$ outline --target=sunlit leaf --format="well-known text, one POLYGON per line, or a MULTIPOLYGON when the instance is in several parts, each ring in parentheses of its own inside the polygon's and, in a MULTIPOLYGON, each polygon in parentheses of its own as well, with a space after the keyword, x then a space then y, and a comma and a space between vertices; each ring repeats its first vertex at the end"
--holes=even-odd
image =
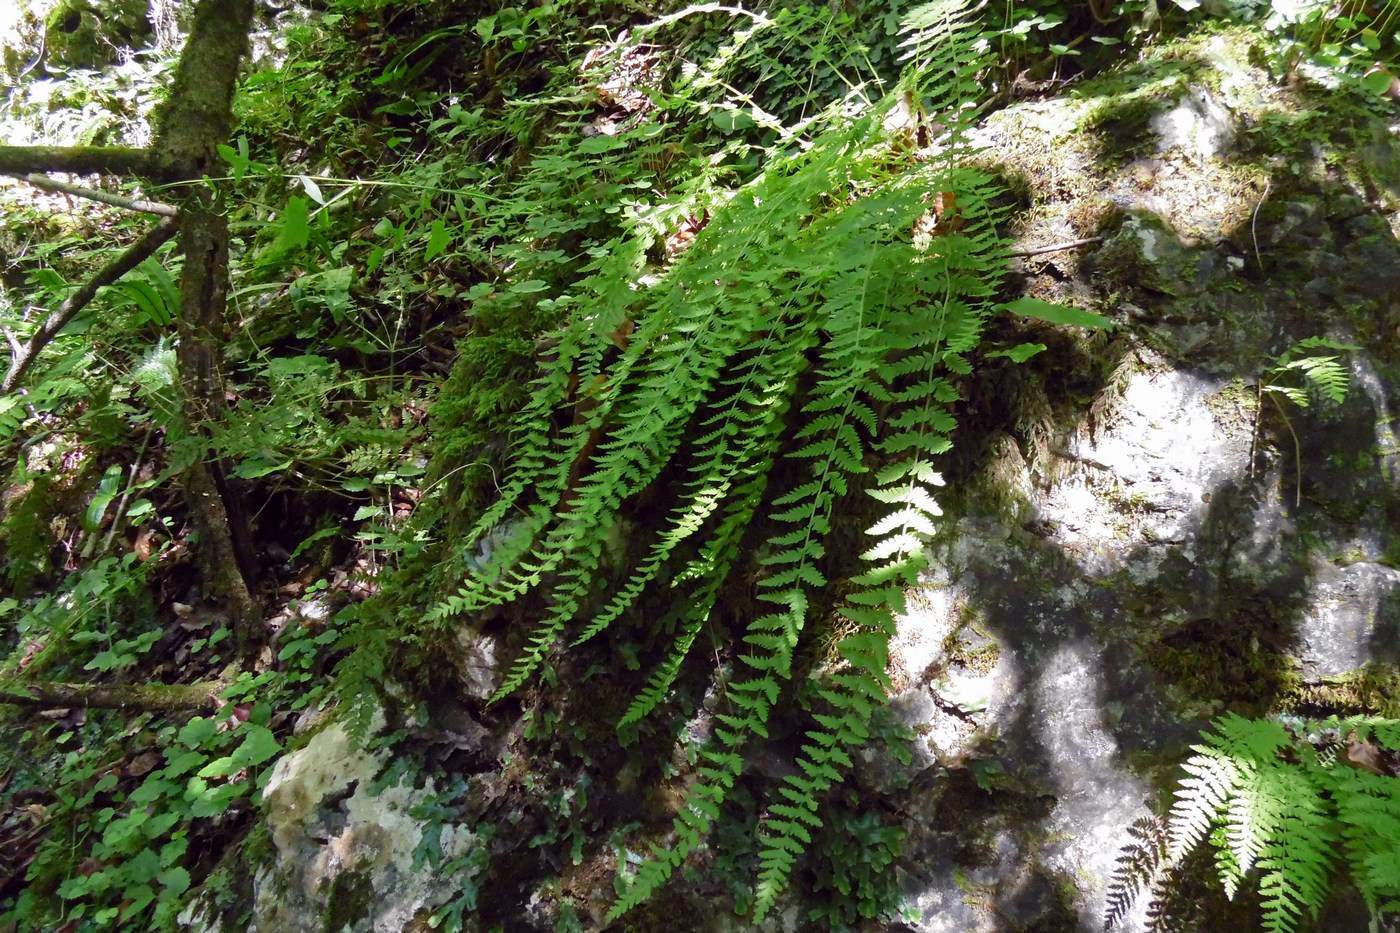
POLYGON ((1111 328, 1115 325, 1111 320, 1099 314, 1052 303, 1028 296, 1006 303, 1003 307, 1009 312, 1056 324, 1064 324, 1090 328, 1111 328))

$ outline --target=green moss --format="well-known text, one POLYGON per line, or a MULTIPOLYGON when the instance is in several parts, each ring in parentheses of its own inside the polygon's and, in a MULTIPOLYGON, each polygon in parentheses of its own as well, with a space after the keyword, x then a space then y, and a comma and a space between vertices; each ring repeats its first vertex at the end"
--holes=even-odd
POLYGON ((1293 705, 1327 714, 1350 715, 1369 715, 1400 719, 1400 672, 1390 665, 1372 664, 1340 676, 1328 679, 1321 684, 1300 685, 1293 693, 1293 705))
POLYGON ((343 871, 333 879, 327 898, 327 909, 323 918, 322 933, 340 933, 355 922, 368 916, 372 895, 372 887, 365 872, 359 871, 343 871))
POLYGON ((990 639, 982 632, 974 627, 973 631, 982 638, 975 639, 981 644, 974 644, 962 628, 948 637, 944 646, 949 665, 957 665, 977 674, 988 674, 994 669, 1000 658, 1001 646, 995 639, 990 639))
POLYGON ((1142 155, 1153 142, 1151 122, 1167 103, 1167 99, 1149 87, 1128 94, 1121 98, 1113 95, 1105 95, 1090 112, 1082 129, 1097 138, 1104 166, 1120 165, 1142 155))
POLYGON ((242 855, 241 860, 243 865, 253 868, 270 865, 276 860, 277 856, 270 826, 266 820, 257 820, 244 838, 241 848, 242 855))
POLYGON ((1241 377, 1235 377, 1225 387, 1205 400, 1206 407, 1222 421, 1234 421, 1242 419, 1252 420, 1257 414, 1259 407, 1259 396, 1257 388, 1249 385, 1241 377))
POLYGON ((152 34, 144 0, 61 0, 51 11, 45 22, 45 43, 47 55, 54 63, 71 67, 95 69, 113 63, 121 48, 137 48, 152 34))
POLYGON ((1147 663, 1165 677, 1180 696, 1187 711, 1199 715, 1214 715, 1224 707, 1245 715, 1262 715, 1280 706, 1301 685, 1297 662, 1286 653, 1270 650, 1263 644, 1271 631, 1270 620, 1242 611, 1225 619, 1201 619, 1184 626, 1148 649, 1147 663))

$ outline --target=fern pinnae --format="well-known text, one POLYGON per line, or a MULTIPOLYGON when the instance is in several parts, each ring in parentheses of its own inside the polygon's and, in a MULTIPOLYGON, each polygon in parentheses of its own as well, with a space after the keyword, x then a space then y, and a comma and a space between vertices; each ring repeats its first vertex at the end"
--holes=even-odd
MULTIPOLYGON (((885 382, 874 394, 886 399, 900 396, 895 381, 907 375, 919 374, 928 386, 924 391, 902 393, 908 399, 923 402, 922 416, 906 411, 895 436, 882 441, 881 449, 914 452, 914 457, 880 471, 881 486, 871 493, 896 507, 869 530, 878 542, 862 556, 878 565, 863 578, 870 589, 856 595, 842 613, 857 629, 838 644, 838 653, 846 665, 819 694, 834 713, 815 717, 818 727, 809 733, 798 762, 800 773, 788 778, 782 793, 790 802, 777 809, 762 833, 760 880, 755 905, 756 918, 765 915, 785 885, 809 826, 816 822, 817 797, 836 782, 851 760, 845 750, 869 739, 869 717, 891 687, 885 670, 895 614, 903 603, 903 587, 916 583, 918 572, 926 566, 922 545, 940 511, 924 485, 940 481, 924 458, 940 449, 952 421, 943 408, 956 395, 940 389, 939 364, 944 353, 943 338, 948 296, 946 291, 938 326, 925 329, 926 347, 907 342, 899 349, 920 351, 920 365, 884 364, 876 372, 885 382), (931 433, 939 440, 936 444, 920 438, 931 433)), ((908 304, 902 301, 895 308, 896 317, 908 304)))
MULTIPOLYGON (((1343 767, 1334 769, 1335 783, 1328 789, 1337 806, 1337 819, 1341 826, 1345 854, 1352 879, 1373 915, 1400 910, 1400 804, 1400 781, 1390 774, 1374 774, 1364 770, 1343 767)), ((1358 730, 1347 734, 1357 737, 1351 741, 1367 741, 1366 735, 1358 730)), ((1388 740, 1376 739, 1392 748, 1399 744, 1392 735, 1388 740)), ((1394 728, 1393 722, 1384 725, 1394 728)))
POLYGON ((1280 819, 1278 830, 1266 844, 1257 864, 1262 871, 1259 887, 1264 897, 1263 927, 1270 933, 1291 933, 1300 915, 1305 912, 1315 915, 1327 897, 1329 863, 1336 844, 1335 824, 1323 810, 1320 799, 1303 770, 1278 766, 1274 768, 1270 787, 1264 792, 1279 803, 1280 819))
POLYGON ((555 363, 536 379, 530 402, 520 418, 525 427, 514 440, 515 464, 498 499, 484 511, 464 538, 466 555, 478 550, 514 510, 520 509, 523 515, 502 547, 494 551, 481 569, 454 594, 438 604, 427 614, 428 621, 439 621, 451 615, 509 601, 522 593, 539 578, 536 574, 519 575, 512 584, 502 584, 503 577, 528 553, 538 535, 552 520, 566 481, 568 469, 562 469, 583 451, 588 440, 586 430, 567 432, 560 438, 552 437, 548 429, 554 411, 567 403, 571 370, 581 351, 581 341, 587 334, 586 328, 572 326, 565 329, 556 351, 555 363), (521 509, 520 500, 528 491, 536 497, 529 508, 521 509))
POLYGON ((1252 870, 1265 848, 1271 835, 1277 831, 1279 822, 1278 804, 1267 791, 1269 775, 1248 761, 1236 761, 1239 791, 1228 800, 1223 810, 1225 845, 1218 851, 1229 858, 1217 859, 1218 872, 1227 898, 1233 899, 1246 874, 1252 870))
MULTIPOLYGON (((707 556, 697 563, 717 578, 715 586, 727 575, 729 560, 718 561, 715 554, 728 552, 752 517, 757 497, 766 485, 766 475, 743 484, 736 500, 727 502, 732 485, 753 469, 753 463, 767 460, 776 444, 786 406, 782 400, 767 397, 782 385, 790 382, 802 365, 802 352, 806 345, 798 328, 770 328, 765 340, 738 378, 721 381, 730 390, 726 399, 701 426, 712 430, 696 442, 701 449, 689 468, 691 477, 666 529, 625 584, 575 641, 575 646, 596 635, 630 606, 660 571, 666 559, 680 543, 698 532, 712 513, 724 503, 727 514, 706 547, 707 556)), ((640 699, 652 697, 669 685, 669 678, 652 679, 640 699)), ((680 665, 665 663, 662 668, 672 667, 671 678, 680 665)), ((708 600, 700 600, 708 615, 708 600)))
MULTIPOLYGON (((820 693, 842 715, 818 718, 819 728, 809 733, 810 743, 803 746, 798 762, 801 773, 787 778, 784 795, 789 802, 774 810, 760 835, 760 871, 754 906, 755 921, 763 919, 786 884, 796 858, 811 839, 807 826, 817 824, 816 809, 819 794, 840 779, 840 770, 852 764, 842 745, 861 743, 869 735, 863 714, 845 715, 852 710, 868 711, 872 695, 882 698, 885 659, 866 642, 849 636, 841 642, 841 654, 861 672, 855 676, 836 674, 834 687, 820 693), (880 668, 878 674, 869 673, 872 666, 880 668), (874 680, 874 695, 868 681, 874 680)), ((856 380, 838 374, 827 385, 839 385, 847 392, 840 422, 824 425, 831 439, 810 505, 830 512, 829 488, 845 493, 844 477, 839 483, 829 481, 826 472, 836 468, 853 474, 865 472, 860 446, 849 427, 850 418, 860 421, 859 388, 875 385, 877 398, 889 396, 870 379, 887 350, 886 346, 869 353, 860 338, 845 345, 835 340, 831 360, 839 353, 847 365, 852 359, 863 372, 856 380), (844 444, 844 458, 839 452, 844 444)), ((882 334, 889 303, 881 303, 874 331, 882 334)), ((869 275, 862 285, 861 303, 868 298, 869 275)), ((806 556, 808 551, 805 542, 793 553, 806 556)), ((805 523, 811 528, 814 514, 805 523)), ((807 455, 806 448, 794 455, 807 455)))
POLYGON ((1108 887, 1103 921, 1105 929, 1110 931, 1126 918, 1135 900, 1144 893, 1152 893, 1167 872, 1166 822, 1158 816, 1147 816, 1134 821, 1126 831, 1131 840, 1123 849, 1117 859, 1108 887))
POLYGON ((677 578, 703 580, 699 590, 687 600, 686 619, 667 656, 648 677, 645 687, 631 703, 618 723, 619 730, 640 721, 659 705, 669 691, 698 633, 709 618, 720 589, 738 555, 739 543, 766 488, 768 474, 760 473, 747 481, 727 505, 727 513, 701 555, 691 562, 677 578))
MULTIPOLYGON (((665 327, 664 314, 650 315, 641 332, 603 378, 601 363, 639 297, 631 291, 610 292, 603 286, 595 290, 599 311, 588 317, 577 317, 562 332, 552 363, 540 378, 521 422, 527 426, 515 445, 517 465, 497 501, 483 514, 467 537, 472 550, 505 519, 528 490, 535 500, 506 547, 491 564, 489 573, 481 574, 430 613, 430 620, 468 609, 511 601, 536 583, 568 555, 568 548, 538 554, 533 571, 507 578, 507 570, 530 553, 540 532, 558 515, 572 465, 584 454, 632 369, 647 347, 665 327), (546 431, 553 411, 576 404, 571 396, 573 385, 583 385, 597 406, 579 423, 556 439, 546 431)), ((622 260, 617 258, 637 251, 612 250, 581 288, 588 289, 596 283, 633 280, 634 276, 619 275, 611 266, 622 260)))
POLYGON ((1196 755, 1182 765, 1188 777, 1179 782, 1169 818, 1169 859, 1178 864, 1189 851, 1206 839, 1218 814, 1241 784, 1240 769, 1233 759, 1205 746, 1195 746, 1196 755))
MULTIPOLYGON (((677 449, 689 419, 718 377, 723 363, 742 345, 750 327, 674 298, 663 302, 671 312, 650 315, 628 347, 626 372, 637 371, 625 403, 611 410, 618 423, 597 447, 591 470, 578 484, 577 504, 529 549, 530 573, 518 577, 510 589, 497 588, 493 595, 513 595, 560 567, 568 567, 551 589, 552 606, 496 693, 497 698, 516 690, 539 665, 550 646, 583 607, 594 572, 601 566, 602 552, 597 543, 601 527, 624 501, 654 480, 677 449)), ((655 553, 614 602, 584 632, 585 637, 599 631, 629 605, 664 558, 664 553, 655 553)), ((610 383, 609 401, 615 397, 620 377, 610 383)), ((675 536, 662 540, 662 552, 674 546, 675 536)))

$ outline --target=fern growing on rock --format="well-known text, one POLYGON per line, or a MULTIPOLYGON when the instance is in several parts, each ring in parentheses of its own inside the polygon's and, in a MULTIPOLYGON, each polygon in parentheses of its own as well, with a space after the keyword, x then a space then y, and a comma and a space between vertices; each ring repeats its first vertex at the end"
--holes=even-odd
POLYGON ((763 823, 755 915, 769 911, 820 821, 821 796, 852 766, 851 752, 870 737, 870 715, 886 701, 888 645, 904 594, 925 566, 924 543, 937 518, 935 457, 949 447, 956 375, 966 372, 1006 259, 994 233, 993 179, 970 165, 964 135, 978 69, 971 10, 958 0, 940 0, 915 9, 905 20, 905 48, 913 63, 901 89, 858 116, 835 112, 823 131, 771 154, 761 174, 729 196, 687 201, 598 251, 582 285, 555 303, 571 311, 515 440, 514 470, 459 551, 463 583, 428 615, 435 623, 537 594, 544 613, 498 689, 498 699, 524 685, 558 643, 597 638, 649 593, 663 593, 680 620, 667 651, 621 719, 623 728, 639 722, 664 701, 691 646, 715 609, 722 583, 741 565, 741 538, 754 522, 772 530, 759 564, 758 599, 765 610, 748 622, 708 749, 674 823, 674 846, 654 849, 615 904, 614 917, 647 899, 703 840, 745 764, 746 745, 766 736, 770 715, 791 682, 802 633, 843 581, 836 661, 811 687, 815 723, 763 823), (839 501, 861 489, 879 501, 884 514, 871 530, 864 571, 848 581, 828 580, 828 540, 839 501), (622 510, 664 475, 674 478, 667 517, 618 574, 607 543, 625 523, 622 510), (691 247, 661 271, 647 275, 646 257, 668 224, 704 210, 710 219, 691 247), (918 138, 921 104, 942 126, 931 146, 918 138))
MULTIPOLYGON (((1134 898, 1146 891, 1156 903, 1185 860, 1197 847, 1208 846, 1214 856, 1215 872, 1227 896, 1233 898, 1245 883, 1256 884, 1262 899, 1264 929, 1270 933, 1290 933, 1304 914, 1315 915, 1327 898, 1335 869, 1344 868, 1374 918, 1400 911, 1400 753, 1400 721, 1366 718, 1332 719, 1315 722, 1248 719, 1232 715, 1219 719, 1187 762, 1166 822, 1151 818, 1136 825, 1110 888, 1106 924, 1111 927, 1124 918, 1134 898)), ((1156 929, 1166 926, 1164 913, 1148 908, 1156 929)))

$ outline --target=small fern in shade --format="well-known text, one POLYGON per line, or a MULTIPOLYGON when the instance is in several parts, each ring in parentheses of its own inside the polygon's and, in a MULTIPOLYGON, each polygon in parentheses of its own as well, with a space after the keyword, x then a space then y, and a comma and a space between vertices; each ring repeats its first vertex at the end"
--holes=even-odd
POLYGON ((1349 387, 1349 371, 1339 355, 1358 350, 1357 346, 1341 343, 1320 337, 1311 337, 1298 342, 1276 358, 1274 364, 1266 373, 1261 383, 1263 389, 1282 396, 1300 407, 1307 408, 1311 398, 1315 396, 1334 404, 1340 404, 1345 400, 1349 387), (1290 378, 1301 382, 1301 386, 1290 384, 1290 378), (1332 356, 1325 353, 1329 351, 1336 351, 1332 356))
MULTIPOLYGON (((1291 933, 1304 915, 1315 915, 1329 895, 1335 871, 1344 869, 1374 917, 1400 912, 1400 736, 1400 721, 1365 718, 1284 721, 1248 719, 1232 715, 1219 719, 1183 767, 1187 775, 1178 785, 1175 802, 1166 821, 1148 817, 1134 826, 1110 888, 1106 921, 1111 928, 1125 917, 1134 899, 1147 892, 1156 903, 1189 855, 1203 844, 1212 850, 1218 881, 1231 899, 1247 883, 1257 886, 1263 905, 1263 927, 1270 933, 1291 933)), ((1154 929, 1169 926, 1160 910, 1148 907, 1154 929)))

